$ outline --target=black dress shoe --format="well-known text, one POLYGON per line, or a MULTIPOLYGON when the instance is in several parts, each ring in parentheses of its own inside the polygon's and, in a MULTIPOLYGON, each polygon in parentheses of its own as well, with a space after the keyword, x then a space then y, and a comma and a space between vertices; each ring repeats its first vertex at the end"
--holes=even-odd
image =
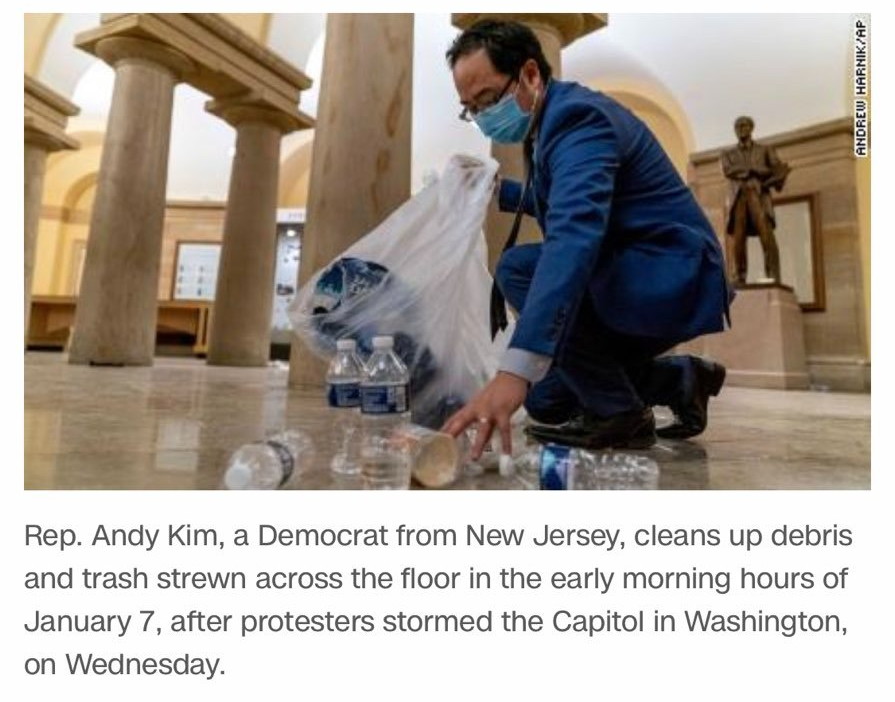
POLYGON ((688 439, 703 432, 707 423, 707 409, 709 397, 718 395, 726 377, 726 371, 723 365, 709 361, 699 359, 695 362, 693 386, 690 392, 689 400, 679 406, 671 406, 677 420, 671 425, 657 429, 656 433, 660 438, 677 439, 688 439))
POLYGON ((594 415, 583 413, 563 424, 554 426, 532 425, 526 428, 526 433, 535 440, 542 443, 555 443, 594 450, 608 448, 647 448, 653 445, 656 440, 654 415, 649 407, 639 410, 617 414, 606 418, 601 418, 594 415))

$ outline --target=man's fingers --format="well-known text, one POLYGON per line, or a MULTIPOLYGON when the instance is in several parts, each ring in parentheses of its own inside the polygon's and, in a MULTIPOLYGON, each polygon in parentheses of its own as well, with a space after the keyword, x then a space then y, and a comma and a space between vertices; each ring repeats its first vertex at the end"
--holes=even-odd
POLYGON ((511 423, 509 417, 499 417, 497 422, 501 437, 502 453, 509 455, 512 455, 512 447, 511 442, 512 438, 511 423))
POLYGON ((474 441, 471 452, 471 459, 475 461, 481 457, 485 446, 490 439, 493 431, 493 424, 488 420, 483 417, 476 425, 475 441, 474 441))
POLYGON ((478 417, 470 409, 464 408, 453 414, 440 430, 456 438, 470 425, 475 425, 475 439, 471 448, 470 459, 475 460, 479 459, 493 431, 493 423, 485 417, 478 417))
POLYGON ((441 430, 443 432, 451 435, 456 438, 461 433, 465 430, 468 425, 474 421, 474 414, 464 407, 456 412, 446 421, 441 430))
POLYGON ((462 420, 455 417, 446 422, 441 429, 441 431, 450 435, 455 438, 463 431, 463 427, 462 420))

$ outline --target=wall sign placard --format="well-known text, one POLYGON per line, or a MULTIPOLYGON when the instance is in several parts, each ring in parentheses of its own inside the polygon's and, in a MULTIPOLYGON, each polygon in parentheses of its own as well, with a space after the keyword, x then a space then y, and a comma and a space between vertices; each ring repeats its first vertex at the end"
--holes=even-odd
POLYGON ((193 243, 179 242, 175 266, 173 300, 204 300, 209 301, 214 300, 221 247, 220 243, 193 243))

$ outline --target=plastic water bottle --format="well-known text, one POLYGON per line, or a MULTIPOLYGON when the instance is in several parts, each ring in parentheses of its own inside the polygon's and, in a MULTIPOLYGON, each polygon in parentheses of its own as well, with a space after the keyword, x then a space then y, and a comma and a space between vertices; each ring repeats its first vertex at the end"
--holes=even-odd
POLYGON ((304 433, 294 430, 288 430, 273 435, 266 439, 244 445, 235 451, 229 460, 224 477, 224 486, 228 489, 278 489, 294 484, 310 463, 312 447, 310 439, 304 433))
POLYGON ((363 414, 389 416, 406 420, 410 414, 409 372, 400 359, 394 352, 394 339, 390 336, 378 336, 373 338, 373 352, 367 362, 363 378, 360 384, 361 410, 363 414))
POLYGON ((364 375, 364 367, 356 353, 356 342, 351 339, 338 339, 337 344, 337 351, 330 364, 326 377, 328 402, 330 407, 349 408, 355 408, 361 406, 360 385, 364 375))
POLYGON ((529 488, 545 490, 598 490, 657 489, 659 470, 656 462, 644 456, 607 450, 596 452, 554 444, 548 444, 515 458, 514 462, 517 475, 529 488))
POLYGON ((396 429, 410 420, 409 372, 393 350, 394 342, 391 336, 379 336, 373 338, 373 351, 366 364, 364 376, 360 386, 362 426, 360 458, 361 470, 366 487, 373 489, 409 489, 412 459, 409 448, 394 438, 396 429))
POLYGON ((343 476, 352 476, 361 474, 360 447, 360 439, 362 432, 362 424, 360 416, 353 412, 345 413, 339 412, 333 424, 333 438, 331 444, 334 450, 330 463, 330 469, 332 473, 343 476))

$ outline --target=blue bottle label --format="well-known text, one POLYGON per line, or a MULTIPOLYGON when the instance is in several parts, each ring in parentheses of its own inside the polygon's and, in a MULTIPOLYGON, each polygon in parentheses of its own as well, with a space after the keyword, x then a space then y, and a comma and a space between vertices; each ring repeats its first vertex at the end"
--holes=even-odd
POLYGON ((360 386, 359 383, 331 383, 328 387, 328 403, 330 407, 334 407, 343 408, 360 406, 361 402, 360 386))
POLYGON ((276 454, 280 462, 282 471, 282 476, 278 485, 281 487, 290 479, 295 469, 295 458, 292 454, 288 446, 282 443, 272 439, 262 442, 271 448, 276 454))
POLYGON ((405 383, 401 385, 362 386, 360 390, 361 400, 361 409, 363 413, 372 414, 398 414, 409 411, 408 387, 405 383))
POLYGON ((540 490, 565 490, 570 489, 570 483, 572 476, 571 448, 553 444, 549 444, 542 447, 539 461, 540 471, 540 490))

